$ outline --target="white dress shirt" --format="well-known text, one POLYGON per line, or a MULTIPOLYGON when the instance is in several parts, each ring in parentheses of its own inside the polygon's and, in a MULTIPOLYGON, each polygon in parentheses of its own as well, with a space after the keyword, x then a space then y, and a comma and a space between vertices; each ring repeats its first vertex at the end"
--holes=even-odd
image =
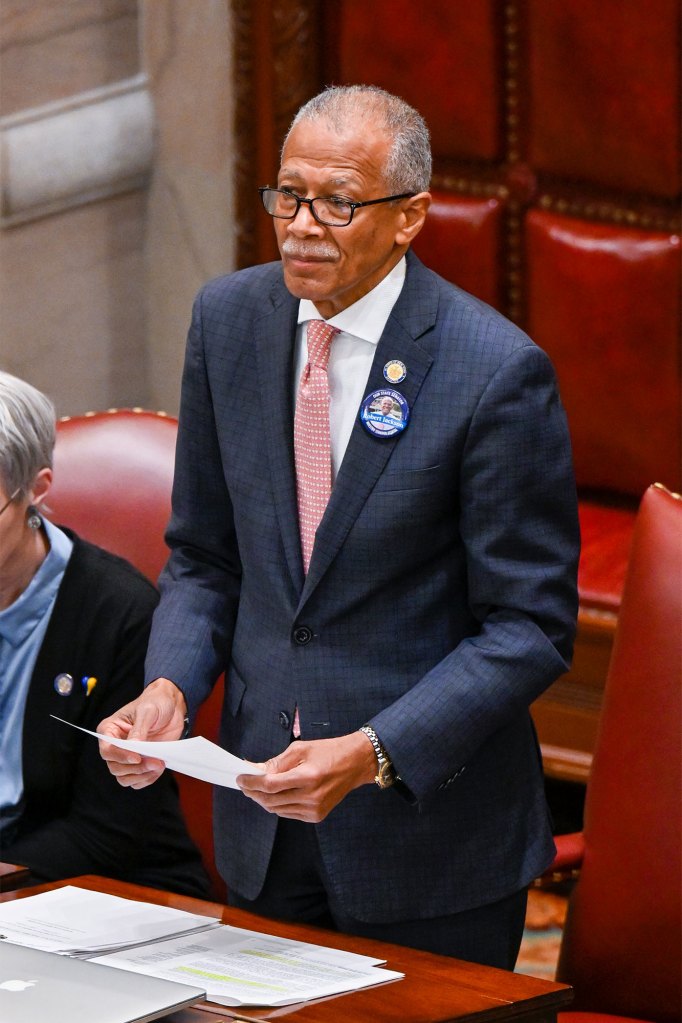
MULTIPOLYGON (((330 398, 330 421, 332 476, 335 479, 344 456, 353 426, 365 393, 367 381, 377 345, 394 305, 400 294, 405 280, 406 262, 404 256, 387 276, 373 289, 360 299, 327 321, 341 332, 333 338, 328 367, 330 398)), ((310 300, 302 299, 299 305, 294 367, 294 405, 296 400, 302 373, 308 360, 306 336, 307 322, 312 319, 324 319, 310 300)))

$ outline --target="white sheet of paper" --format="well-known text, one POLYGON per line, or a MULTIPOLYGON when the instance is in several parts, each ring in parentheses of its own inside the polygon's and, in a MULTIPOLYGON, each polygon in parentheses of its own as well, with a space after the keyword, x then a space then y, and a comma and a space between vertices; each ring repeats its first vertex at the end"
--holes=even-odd
POLYGON ((207 1000, 228 1006, 252 1005, 259 1006, 281 1006, 350 991, 403 978, 404 974, 378 967, 381 961, 356 954, 224 925, 201 934, 163 941, 146 947, 99 957, 95 961, 109 966, 206 987, 207 1000))
POLYGON ((18 944, 69 955, 90 955, 95 951, 119 949, 168 937, 192 933, 220 925, 219 918, 193 914, 174 908, 139 902, 108 894, 67 885, 63 887, 0 905, 0 931, 3 938, 18 944))
POLYGON ((201 780, 217 785, 238 789, 236 778, 239 774, 250 775, 261 775, 265 773, 260 766, 241 759, 230 753, 201 736, 172 741, 145 741, 118 739, 80 727, 51 714, 57 720, 98 739, 103 739, 112 745, 163 761, 168 768, 201 780))

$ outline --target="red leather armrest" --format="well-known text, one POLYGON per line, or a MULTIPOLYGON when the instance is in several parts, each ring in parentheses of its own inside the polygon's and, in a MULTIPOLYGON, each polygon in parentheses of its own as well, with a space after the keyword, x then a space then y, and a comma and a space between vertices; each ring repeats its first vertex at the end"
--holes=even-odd
POLYGON ((547 869, 534 883, 535 887, 544 887, 549 883, 567 880, 579 871, 582 864, 585 848, 584 837, 582 831, 573 833, 554 836, 557 851, 554 859, 547 869))
POLYGON ((564 873, 579 869, 582 863, 585 847, 583 832, 572 833, 555 836, 557 851, 554 859, 544 876, 559 873, 564 873))

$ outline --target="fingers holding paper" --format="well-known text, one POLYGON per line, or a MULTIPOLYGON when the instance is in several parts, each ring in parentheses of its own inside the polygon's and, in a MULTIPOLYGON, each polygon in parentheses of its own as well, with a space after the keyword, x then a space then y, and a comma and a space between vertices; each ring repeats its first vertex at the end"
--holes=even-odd
MULTIPOLYGON (((169 679, 157 679, 149 685, 137 699, 126 705, 115 714, 103 720, 98 727, 98 731, 118 738, 157 741, 176 740, 183 734, 186 709, 185 698, 181 691, 169 679)), ((100 741, 100 754, 121 785, 138 789, 148 786, 157 780, 165 768, 164 762, 100 741)))
POLYGON ((316 823, 324 819, 331 811, 352 789, 373 781, 376 770, 375 756, 371 745, 362 733, 356 732, 342 737, 309 741, 294 741, 283 753, 265 763, 266 773, 261 775, 238 776, 237 782, 242 791, 268 811, 279 816, 316 823))

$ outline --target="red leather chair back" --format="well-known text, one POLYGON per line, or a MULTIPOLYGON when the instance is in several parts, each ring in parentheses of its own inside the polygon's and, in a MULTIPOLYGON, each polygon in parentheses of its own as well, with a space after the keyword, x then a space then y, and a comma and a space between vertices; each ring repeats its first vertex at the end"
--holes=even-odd
POLYGON ((681 891, 682 727, 682 498, 654 485, 645 492, 637 519, 585 807, 585 859, 569 908, 557 976, 575 987, 575 1008, 667 1023, 679 1022, 682 1003, 681 891))
MULTIPOLYGON (((73 528, 80 536, 129 560, 155 583, 168 555, 164 533, 170 514, 177 420, 164 414, 146 411, 117 409, 63 419, 58 423, 54 463, 54 484, 49 496, 50 517, 57 523, 73 528)), ((212 810, 212 786, 177 773, 181 805, 190 834, 200 850, 217 898, 225 900, 225 886, 215 867, 213 845, 212 810)), ((219 683, 199 713, 193 732, 217 741, 223 686, 219 683)))
POLYGON ((63 419, 58 423, 54 463, 54 484, 48 499, 52 520, 72 528, 82 537, 128 559, 155 583, 169 553, 162 538, 169 519, 177 425, 176 420, 164 414, 145 411, 119 409, 63 419))

